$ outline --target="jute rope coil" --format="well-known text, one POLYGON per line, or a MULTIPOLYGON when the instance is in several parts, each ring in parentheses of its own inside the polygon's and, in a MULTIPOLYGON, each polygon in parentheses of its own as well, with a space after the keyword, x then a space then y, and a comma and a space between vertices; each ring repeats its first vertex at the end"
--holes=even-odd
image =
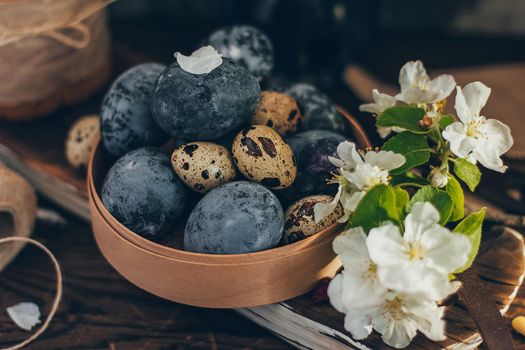
POLYGON ((37 211, 36 203, 37 201, 35 192, 28 182, 19 175, 5 166, 0 161, 0 273, 14 259, 25 244, 30 244, 35 246, 44 251, 51 260, 54 266, 56 273, 56 295, 48 315, 45 321, 42 325, 35 333, 25 340, 15 345, 0 350, 13 350, 20 349, 36 339, 46 330, 56 312, 62 296, 62 273, 58 262, 52 253, 41 243, 29 237, 33 231, 34 223, 37 211))
POLYGON ((13 242, 21 242, 33 245, 44 251, 53 263, 56 274, 56 292, 54 300, 50 310, 45 320, 38 330, 28 338, 21 342, 12 346, 0 349, 1 350, 17 350, 26 346, 39 337, 48 327, 53 318, 56 313, 62 297, 63 291, 62 274, 60 266, 56 258, 48 248, 41 243, 33 239, 25 237, 5 237, 0 239, 0 245, 13 242))

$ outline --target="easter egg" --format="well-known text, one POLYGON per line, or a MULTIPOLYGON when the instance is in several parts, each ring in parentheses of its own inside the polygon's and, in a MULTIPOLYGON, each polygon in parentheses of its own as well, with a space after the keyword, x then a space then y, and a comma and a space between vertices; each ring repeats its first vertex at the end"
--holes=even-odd
POLYGON ((285 89, 284 92, 294 98, 299 105, 302 111, 304 119, 303 128, 305 130, 326 130, 343 133, 346 129, 346 123, 343 117, 338 112, 334 103, 326 95, 310 84, 302 83, 298 83, 290 86, 285 89))
POLYGON ((325 195, 313 195, 301 199, 289 206, 285 213, 285 217, 284 232, 282 240, 285 244, 296 242, 319 232, 337 222, 337 221, 343 214, 342 206, 339 204, 333 212, 324 218, 318 223, 315 221, 314 210, 315 205, 319 203, 325 204, 330 203, 333 199, 333 197, 325 195))
POLYGON ((169 158, 159 149, 151 147, 144 147, 132 151, 117 160, 108 172, 102 186, 101 196, 103 203, 109 212, 127 228, 147 238, 155 239, 172 230, 185 205, 186 199, 186 188, 173 171, 169 158))
POLYGON ((101 133, 102 143, 106 150, 115 156, 120 156, 136 148, 147 146, 160 146, 169 138, 159 127, 153 119, 150 107, 151 98, 155 81, 165 66, 157 63, 144 63, 127 70, 116 79, 105 96, 101 108, 101 133))
POLYGON ((251 121, 251 124, 265 125, 274 129, 282 136, 296 132, 301 126, 303 121, 303 117, 295 100, 289 96, 275 91, 263 91, 261 94, 260 102, 254 115, 251 121))
POLYGON ((323 130, 312 130, 295 134, 290 136, 285 139, 293 151, 297 165, 297 177, 293 184, 288 188, 278 193, 287 202, 291 202, 311 194, 325 194, 334 195, 337 189, 337 186, 327 184, 326 182, 337 168, 328 160, 328 156, 337 157, 337 146, 344 141, 348 141, 347 138, 334 132, 323 130))
POLYGON ((265 186, 274 189, 281 189, 290 186, 296 178, 297 170, 292 150, 275 130, 263 125, 252 125, 244 129, 235 137, 232 147, 233 159, 239 170, 244 176, 253 181, 259 182, 265 186))
POLYGON ((166 133, 181 139, 197 141, 219 139, 232 131, 237 130, 249 122, 254 113, 259 101, 260 88, 256 78, 244 68, 225 58, 220 65, 208 73, 200 74, 194 74, 182 69, 178 62, 174 62, 160 74, 155 86, 152 101, 152 108, 155 121, 166 133))
POLYGON ((216 144, 208 142, 193 142, 181 146, 174 151, 171 158, 173 168, 181 180, 189 187, 195 191, 201 193, 205 193, 222 184, 234 180, 236 175, 236 170, 230 152, 226 147, 216 144))
POLYGON ((211 34, 206 41, 221 53, 225 57, 230 59, 248 69, 259 81, 266 77, 268 77, 272 70, 274 65, 273 48, 272 44, 268 37, 262 32, 256 28, 249 26, 240 25, 220 29, 211 34))
POLYGON ((98 115, 88 115, 77 120, 70 129, 65 143, 66 159, 71 166, 77 169, 87 168, 89 158, 100 138, 100 119, 98 115))
POLYGON ((189 216, 185 229, 184 238, 184 249, 193 252, 216 254, 234 254, 260 251, 274 247, 279 243, 282 235, 284 216, 282 207, 276 196, 269 190, 260 184, 244 181, 237 181, 225 184, 214 189, 205 195, 197 204, 189 216))

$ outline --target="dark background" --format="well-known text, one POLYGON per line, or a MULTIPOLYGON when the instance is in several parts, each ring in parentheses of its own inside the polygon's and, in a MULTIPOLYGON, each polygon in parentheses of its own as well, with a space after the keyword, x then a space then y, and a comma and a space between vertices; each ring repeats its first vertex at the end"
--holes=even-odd
MULTIPOLYGON (((422 59, 431 69, 524 60, 525 56, 525 3, 521 0, 464 0, 458 1, 424 0, 224 0, 220 1, 198 0, 121 0, 110 6, 111 21, 118 26, 129 25, 139 30, 151 27, 162 28, 163 36, 151 40, 150 45, 163 47, 167 56, 178 50, 192 51, 209 32, 223 26, 237 24, 252 24, 265 31, 274 43, 276 58, 275 76, 293 80, 309 80, 326 89, 333 88, 342 68, 349 63, 357 62, 370 69, 381 78, 396 80, 399 67, 409 59, 422 59)), ((114 35, 135 35, 117 30, 114 35)))
MULTIPOLYGON (((421 59, 428 70, 432 70, 525 61, 525 0, 469 0, 453 1, 431 0, 268 0, 120 0, 109 6, 111 28, 115 43, 136 48, 158 61, 168 63, 173 60, 173 52, 180 51, 188 54, 198 47, 204 38, 218 28, 238 24, 250 24, 262 29, 270 38, 274 45, 275 65, 272 79, 282 82, 304 81, 314 84, 358 117, 363 116, 357 108, 363 101, 342 82, 343 68, 350 64, 357 64, 379 79, 396 85, 400 67, 407 61, 421 59)), ((375 144, 380 141, 375 131, 372 118, 360 118, 375 144)))

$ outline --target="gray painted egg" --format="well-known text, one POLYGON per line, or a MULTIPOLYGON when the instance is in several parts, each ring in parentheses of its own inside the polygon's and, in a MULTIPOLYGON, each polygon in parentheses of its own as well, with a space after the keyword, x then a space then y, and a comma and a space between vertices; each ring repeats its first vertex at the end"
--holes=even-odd
POLYGON ((216 254, 234 254, 260 251, 277 246, 282 236, 284 217, 282 206, 275 195, 262 185, 245 181, 236 181, 218 187, 206 194, 197 204, 189 216, 185 229, 184 240, 184 249, 193 252, 216 254))
POLYGON ((325 194, 334 195, 337 189, 336 185, 329 185, 325 182, 333 175, 330 174, 337 169, 328 159, 328 156, 337 157, 337 146, 344 141, 349 141, 346 137, 334 132, 323 130, 310 130, 289 136, 285 140, 290 146, 293 151, 297 164, 297 177, 293 184, 285 190, 279 192, 280 198, 289 203, 308 195, 317 194, 325 194))
POLYGON ((298 83, 290 86, 283 91, 297 101, 302 111, 304 117, 303 130, 328 130, 343 133, 346 129, 346 123, 343 117, 338 112, 335 105, 330 99, 330 98, 313 86, 305 83, 298 83))
POLYGON ((255 76, 259 81, 269 76, 273 68, 274 62, 272 43, 265 34, 256 28, 249 26, 238 25, 217 30, 209 36, 206 42, 211 45, 224 56, 243 66, 255 76))
POLYGON ((144 63, 127 70, 116 79, 105 96, 101 108, 101 136, 104 147, 113 155, 120 156, 136 148, 147 146, 160 146, 168 139, 168 135, 164 133, 154 121, 150 109, 150 102, 155 81, 165 66, 157 63, 144 63))
POLYGON ((183 210, 186 202, 186 188, 173 171, 169 158, 159 149, 151 147, 145 147, 131 151, 116 161, 107 174, 102 187, 101 197, 105 206, 111 214, 125 226, 131 230, 147 238, 157 238, 173 229, 174 224, 183 210))
POLYGON ((196 141, 219 139, 232 131, 237 130, 248 123, 253 115, 259 102, 260 88, 256 78, 244 68, 225 58, 222 64, 208 73, 202 74, 192 74, 182 69, 176 61, 161 73, 156 83, 152 100, 152 108, 155 121, 167 133, 180 139, 196 141))

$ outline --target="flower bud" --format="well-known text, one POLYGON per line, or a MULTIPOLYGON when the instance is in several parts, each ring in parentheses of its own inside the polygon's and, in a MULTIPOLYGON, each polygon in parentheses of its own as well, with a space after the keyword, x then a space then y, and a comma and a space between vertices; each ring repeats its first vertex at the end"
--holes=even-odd
POLYGON ((443 170, 441 170, 437 168, 432 168, 429 177, 430 180, 432 185, 439 188, 445 187, 448 182, 448 179, 447 172, 443 170))

